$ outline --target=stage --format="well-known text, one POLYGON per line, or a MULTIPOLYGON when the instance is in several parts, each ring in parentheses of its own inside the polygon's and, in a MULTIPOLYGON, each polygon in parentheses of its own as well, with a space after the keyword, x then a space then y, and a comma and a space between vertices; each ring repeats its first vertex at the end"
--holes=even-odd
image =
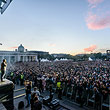
POLYGON ((0 103, 2 103, 5 107, 7 110, 13 110, 13 92, 14 86, 13 82, 6 79, 5 78, 3 82, 0 81, 0 103))

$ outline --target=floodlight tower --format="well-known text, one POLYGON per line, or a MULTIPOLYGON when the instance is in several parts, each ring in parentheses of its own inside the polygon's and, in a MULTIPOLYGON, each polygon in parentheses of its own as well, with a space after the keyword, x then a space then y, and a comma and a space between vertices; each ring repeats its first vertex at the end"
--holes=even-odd
POLYGON ((0 13, 3 14, 4 12, 10 4, 12 1, 13 0, 0 0, 0 13))

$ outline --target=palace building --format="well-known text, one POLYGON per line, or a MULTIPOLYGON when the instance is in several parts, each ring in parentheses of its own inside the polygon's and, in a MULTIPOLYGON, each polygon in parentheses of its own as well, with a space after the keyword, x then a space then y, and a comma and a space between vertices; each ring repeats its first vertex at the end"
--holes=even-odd
POLYGON ((28 51, 27 48, 26 50, 22 44, 18 47, 19 48, 14 51, 0 51, 0 64, 4 58, 5 59, 6 59, 8 63, 23 62, 29 62, 34 61, 38 61, 38 56, 39 52, 41 54, 48 54, 48 52, 38 51, 28 51))

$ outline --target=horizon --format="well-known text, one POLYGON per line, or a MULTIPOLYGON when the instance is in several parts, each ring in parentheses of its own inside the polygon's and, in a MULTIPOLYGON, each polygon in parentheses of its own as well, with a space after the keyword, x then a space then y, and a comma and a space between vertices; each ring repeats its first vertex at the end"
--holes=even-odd
MULTIPOLYGON (((90 54, 94 53, 92 54, 96 53, 100 53, 105 54, 106 52, 107 51, 103 52, 98 51, 100 52, 93 52, 85 53, 87 52, 81 53, 72 54, 66 53, 60 53, 62 52, 58 53, 51 53, 49 52, 49 54, 66 54, 74 56, 78 55, 82 55, 86 54, 85 55, 90 54)), ((17 50, 20 45, 18 47, 14 47, 13 50, 2 50, 4 49, 0 50, 1 51, 11 51, 9 52, 13 51, 12 52, 16 51, 16 48, 17 50)), ((26 49, 27 49, 27 51, 40 51, 42 50, 28 50, 27 48, 23 47, 26 49)), ((43 52, 47 52, 49 51, 41 51, 43 52)), ((23 44, 23 46, 24 46, 24 45, 23 44)))

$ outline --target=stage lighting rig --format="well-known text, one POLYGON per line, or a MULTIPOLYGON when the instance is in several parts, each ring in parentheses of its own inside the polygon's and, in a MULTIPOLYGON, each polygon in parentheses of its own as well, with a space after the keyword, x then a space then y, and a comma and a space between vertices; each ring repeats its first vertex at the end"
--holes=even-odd
POLYGON ((8 7, 12 1, 13 0, 0 0, 0 11, 2 15, 4 12, 8 7))

